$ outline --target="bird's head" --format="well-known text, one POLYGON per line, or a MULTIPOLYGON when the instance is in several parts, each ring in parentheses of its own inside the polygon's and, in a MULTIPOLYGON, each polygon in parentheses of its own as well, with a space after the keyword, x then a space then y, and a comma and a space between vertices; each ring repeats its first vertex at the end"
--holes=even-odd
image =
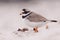
POLYGON ((22 18, 28 17, 27 16, 30 12, 30 11, 26 9, 22 9, 22 12, 19 14, 22 15, 22 18))
POLYGON ((26 9, 22 9, 22 13, 21 11, 20 15, 27 15, 30 11, 26 9))

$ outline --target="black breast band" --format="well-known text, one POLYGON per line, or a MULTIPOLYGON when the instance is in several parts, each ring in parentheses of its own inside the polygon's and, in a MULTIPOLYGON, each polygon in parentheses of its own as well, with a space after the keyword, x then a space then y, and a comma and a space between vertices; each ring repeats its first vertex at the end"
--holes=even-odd
POLYGON ((31 14, 33 12, 30 12, 30 13, 24 16, 21 17, 24 18, 25 18, 31 14))

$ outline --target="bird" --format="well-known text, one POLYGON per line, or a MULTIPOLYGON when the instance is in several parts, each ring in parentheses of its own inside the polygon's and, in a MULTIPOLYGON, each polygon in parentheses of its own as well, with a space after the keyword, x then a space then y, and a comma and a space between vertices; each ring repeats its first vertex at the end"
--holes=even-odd
POLYGON ((26 24, 33 28, 34 32, 38 32, 38 28, 43 26, 46 25, 46 29, 48 29, 48 27, 47 23, 52 22, 57 22, 57 20, 50 20, 46 18, 41 15, 34 12, 25 8, 23 8, 21 13, 19 14, 22 15, 22 19, 24 19, 25 24, 26 24))

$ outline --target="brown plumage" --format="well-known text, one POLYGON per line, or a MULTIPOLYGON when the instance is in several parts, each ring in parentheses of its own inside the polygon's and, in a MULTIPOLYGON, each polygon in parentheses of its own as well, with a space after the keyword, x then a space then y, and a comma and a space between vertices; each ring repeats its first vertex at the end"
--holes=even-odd
POLYGON ((48 20, 44 17, 40 15, 33 12, 31 12, 31 13, 27 18, 28 20, 32 22, 37 22, 46 21, 48 20))

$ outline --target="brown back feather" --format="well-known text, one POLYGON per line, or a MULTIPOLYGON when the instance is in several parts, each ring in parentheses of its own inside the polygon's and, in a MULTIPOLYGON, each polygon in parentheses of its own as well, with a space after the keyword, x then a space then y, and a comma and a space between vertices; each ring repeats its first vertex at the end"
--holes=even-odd
POLYGON ((40 15, 33 12, 27 17, 28 20, 32 22, 37 22, 46 21, 48 20, 44 17, 40 15))

